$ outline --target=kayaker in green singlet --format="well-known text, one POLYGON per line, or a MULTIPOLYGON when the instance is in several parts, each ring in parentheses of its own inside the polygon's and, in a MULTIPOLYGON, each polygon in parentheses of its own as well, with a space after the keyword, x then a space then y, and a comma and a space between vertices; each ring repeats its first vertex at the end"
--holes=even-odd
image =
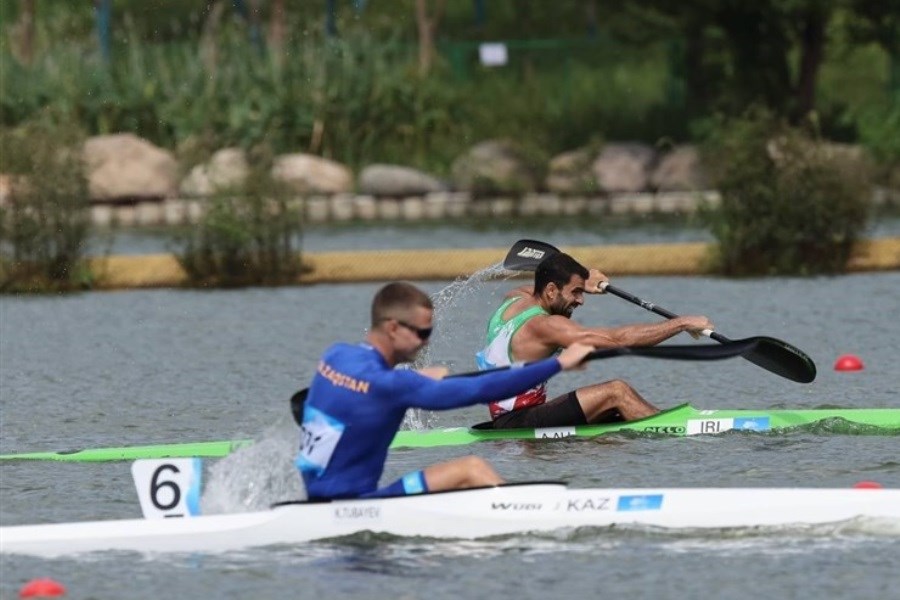
MULTIPOLYGON (((529 362, 546 358, 576 342, 588 344, 600 348, 655 345, 682 332, 688 332, 695 336, 705 329, 713 329, 712 323, 704 316, 686 316, 651 324, 635 324, 610 328, 584 327, 570 320, 574 309, 583 304, 585 293, 603 294, 601 284, 609 279, 597 269, 588 270, 565 252, 550 256, 541 262, 535 272, 534 284, 513 289, 488 322, 486 345, 476 356, 479 368, 486 369, 522 361, 529 362)), ((626 382, 616 379, 577 389, 548 401, 545 381, 518 395, 488 405, 494 428, 526 428, 567 426, 644 418, 659 411, 626 382)))

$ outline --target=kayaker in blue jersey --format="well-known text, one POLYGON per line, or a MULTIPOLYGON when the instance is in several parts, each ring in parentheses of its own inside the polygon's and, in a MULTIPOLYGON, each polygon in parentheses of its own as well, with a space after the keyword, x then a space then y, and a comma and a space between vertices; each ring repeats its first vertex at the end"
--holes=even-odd
MULTIPOLYGON (((584 304, 584 293, 603 294, 602 284, 609 279, 597 269, 589 270, 565 253, 557 253, 543 260, 535 271, 534 284, 517 288, 509 292, 488 323, 486 346, 475 356, 479 367, 485 369, 511 364, 516 361, 531 361, 543 359, 575 343, 585 343, 601 349, 622 346, 652 346, 684 331, 696 336, 704 329, 713 329, 712 323, 705 316, 686 316, 650 324, 636 324, 610 328, 584 327, 570 319, 574 309, 584 304)), ((488 405, 494 428, 528 428, 572 426, 621 420, 635 420, 660 412, 626 382, 617 379, 577 389, 547 401, 546 382, 541 382, 533 388, 488 405)))
POLYGON ((475 456, 458 458, 413 472, 382 488, 377 487, 384 469, 389 446, 400 426, 407 409, 415 407, 432 410, 443 410, 498 400, 525 390, 565 369, 577 368, 593 347, 583 344, 574 344, 558 356, 516 368, 469 377, 442 379, 448 373, 444 367, 432 367, 418 371, 393 368, 400 363, 411 362, 428 341, 433 328, 433 304, 426 294, 411 284, 396 281, 381 288, 373 298, 370 330, 363 344, 338 343, 330 347, 321 358, 304 405, 300 453, 296 461, 310 499, 324 499, 393 496, 500 484, 504 481, 485 460, 475 456))

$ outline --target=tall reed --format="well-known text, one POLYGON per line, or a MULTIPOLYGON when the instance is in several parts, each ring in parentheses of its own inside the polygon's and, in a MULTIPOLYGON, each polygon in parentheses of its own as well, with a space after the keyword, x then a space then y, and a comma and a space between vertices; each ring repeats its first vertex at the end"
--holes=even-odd
POLYGON ((397 162, 446 174, 453 159, 477 141, 513 134, 553 152, 578 146, 602 128, 627 129, 629 122, 638 137, 653 137, 661 132, 641 127, 648 110, 665 102, 665 58, 655 51, 635 59, 610 54, 600 47, 567 60, 562 70, 530 51, 506 70, 477 69, 462 79, 443 62, 425 78, 417 72, 415 46, 399 34, 378 38, 355 30, 336 40, 313 35, 293 40, 281 55, 259 53, 246 39, 245 31, 226 26, 216 39, 215 52, 203 51, 198 42, 152 44, 134 37, 116 46, 109 65, 87 44, 48 48, 33 67, 23 67, 5 55, 9 68, 0 73, 4 93, 0 101, 0 122, 11 124, 35 119, 50 123, 79 122, 89 133, 133 132, 171 149, 193 138, 206 139, 218 147, 269 143, 276 152, 306 151, 332 158, 358 168, 371 162, 397 162))

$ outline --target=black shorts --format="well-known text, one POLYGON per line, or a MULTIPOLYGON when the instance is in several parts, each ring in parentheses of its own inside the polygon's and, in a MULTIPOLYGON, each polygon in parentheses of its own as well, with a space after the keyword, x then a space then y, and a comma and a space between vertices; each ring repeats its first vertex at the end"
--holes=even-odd
POLYGON ((493 427, 497 429, 518 428, 536 428, 574 426, 587 424, 587 420, 578 400, 575 390, 564 395, 542 404, 517 410, 504 414, 493 420, 493 427))

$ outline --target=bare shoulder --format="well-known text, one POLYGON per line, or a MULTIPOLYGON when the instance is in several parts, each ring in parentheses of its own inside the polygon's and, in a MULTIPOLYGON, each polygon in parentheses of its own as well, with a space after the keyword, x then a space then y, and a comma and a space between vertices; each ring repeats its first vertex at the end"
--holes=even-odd
POLYGON ((533 285, 524 285, 512 289, 504 296, 504 300, 505 299, 524 297, 528 297, 532 295, 533 291, 533 285))

